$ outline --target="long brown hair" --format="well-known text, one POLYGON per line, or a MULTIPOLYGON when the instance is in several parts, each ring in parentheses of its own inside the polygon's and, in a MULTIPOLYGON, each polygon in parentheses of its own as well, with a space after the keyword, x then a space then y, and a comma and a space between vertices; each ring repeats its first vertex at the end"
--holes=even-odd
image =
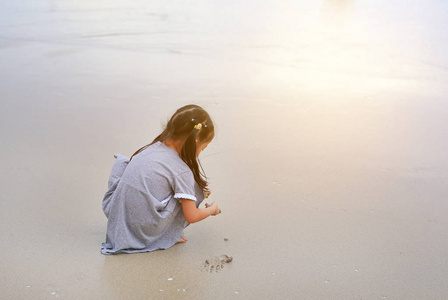
POLYGON ((193 172, 194 178, 197 183, 203 190, 207 190, 207 179, 199 160, 196 156, 196 142, 201 143, 208 142, 212 140, 214 136, 214 125, 208 113, 202 108, 196 105, 188 105, 178 109, 169 120, 162 133, 154 139, 151 143, 144 146, 138 150, 132 155, 131 160, 136 155, 151 145, 157 142, 164 142, 169 138, 176 140, 187 138, 182 148, 180 156, 193 172), (196 126, 200 123, 202 127, 196 126))

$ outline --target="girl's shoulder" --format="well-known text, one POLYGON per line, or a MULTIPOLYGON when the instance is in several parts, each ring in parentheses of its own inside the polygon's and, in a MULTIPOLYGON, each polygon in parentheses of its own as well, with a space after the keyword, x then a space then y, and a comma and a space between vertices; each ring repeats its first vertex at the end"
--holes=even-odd
POLYGON ((143 166, 147 167, 151 169, 157 169, 162 170, 169 171, 172 175, 177 176, 184 173, 192 173, 191 169, 188 166, 180 157, 176 151, 171 148, 160 142, 156 142, 148 147, 139 154, 135 156, 136 160, 135 162, 143 166))

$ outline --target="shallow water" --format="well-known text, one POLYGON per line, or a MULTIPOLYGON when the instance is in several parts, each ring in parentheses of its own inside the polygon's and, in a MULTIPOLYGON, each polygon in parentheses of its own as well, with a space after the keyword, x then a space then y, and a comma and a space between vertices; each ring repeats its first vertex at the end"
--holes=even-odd
POLYGON ((82 72, 85 80, 95 81, 100 73, 102 84, 115 84, 114 78, 105 78, 103 72, 112 73, 116 76, 140 76, 137 82, 128 80, 127 91, 136 84, 155 85, 169 85, 180 93, 200 97, 203 92, 220 93, 230 87, 234 94, 259 92, 256 97, 268 97, 273 94, 276 101, 281 101, 277 95, 279 89, 283 97, 296 97, 299 92, 327 89, 346 90, 369 94, 384 90, 411 90, 421 86, 440 89, 447 70, 447 34, 445 30, 448 5, 445 1, 408 1, 404 4, 387 1, 330 0, 324 1, 287 1, 280 4, 270 1, 243 3, 235 1, 195 1, 187 3, 172 1, 161 3, 144 1, 42 1, 17 1, 4 3, 0 15, 2 49, 38 43, 61 46, 44 54, 50 64, 73 57, 86 56, 83 61, 70 65, 72 73, 82 72), (136 53, 116 61, 117 54, 104 57, 100 54, 88 55, 93 51, 136 53), (88 70, 88 59, 98 61, 100 70, 88 70))
POLYGON ((296 299, 298 294, 307 299, 388 298, 441 298, 448 288, 444 281, 448 248, 445 180, 448 173, 448 109, 447 105, 448 35, 446 28, 448 1, 370 1, 340 0, 310 1, 115 1, 3 1, 0 10, 0 131, 2 142, 0 159, 3 169, 0 178, 1 292, 9 298, 115 298, 182 297, 202 299, 235 297, 296 299), (160 132, 160 123, 180 106, 192 102, 205 106, 217 123, 217 137, 201 157, 211 181, 214 200, 220 204, 224 214, 187 228, 189 243, 164 251, 138 255, 103 257, 99 246, 104 239, 106 221, 100 207, 114 153, 129 155, 160 132), (226 253, 235 259, 216 275, 199 271, 205 259, 226 253))

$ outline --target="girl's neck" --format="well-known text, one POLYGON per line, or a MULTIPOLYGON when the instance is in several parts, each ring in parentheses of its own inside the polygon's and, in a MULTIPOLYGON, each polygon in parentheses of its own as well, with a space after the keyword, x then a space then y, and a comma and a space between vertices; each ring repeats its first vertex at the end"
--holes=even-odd
POLYGON ((177 140, 170 138, 169 138, 163 143, 167 146, 171 148, 176 151, 179 155, 180 157, 182 149, 185 142, 185 140, 177 140))

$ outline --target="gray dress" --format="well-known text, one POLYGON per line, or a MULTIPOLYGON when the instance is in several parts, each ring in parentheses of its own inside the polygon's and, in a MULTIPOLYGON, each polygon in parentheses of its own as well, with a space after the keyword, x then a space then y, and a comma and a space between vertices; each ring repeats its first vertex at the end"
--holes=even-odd
POLYGON ((108 188, 103 200, 103 211, 108 219, 106 241, 102 244, 101 253, 107 254, 145 252, 169 248, 179 241, 184 234, 183 229, 189 225, 183 214, 180 199, 189 199, 196 202, 196 208, 205 198, 202 190, 195 181, 192 171, 174 150, 158 141, 134 157, 130 163, 127 157, 115 155, 116 161, 112 169, 109 181, 108 188))

